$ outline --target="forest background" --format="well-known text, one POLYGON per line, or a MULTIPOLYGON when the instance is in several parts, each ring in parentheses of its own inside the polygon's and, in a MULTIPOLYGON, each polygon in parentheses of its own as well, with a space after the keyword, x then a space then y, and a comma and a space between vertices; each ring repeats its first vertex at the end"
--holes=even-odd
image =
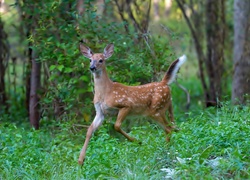
POLYGON ((32 0, 0 0, 0 152, 0 179, 150 179, 215 178, 246 179, 250 177, 250 153, 249 149, 250 135, 249 99, 250 87, 250 2, 238 0, 164 0, 148 0, 144 1, 136 0, 57 0, 36 1, 32 0), (176 82, 171 85, 175 119, 180 131, 172 135, 171 142, 167 144, 162 129, 149 120, 144 118, 132 118, 123 125, 125 129, 142 141, 142 145, 128 142, 113 131, 114 119, 108 118, 90 143, 87 154, 86 165, 82 168, 76 164, 78 155, 85 137, 86 129, 95 115, 93 103, 93 82, 89 67, 89 61, 79 53, 79 42, 83 42, 95 52, 101 52, 108 43, 115 43, 115 53, 107 62, 108 73, 112 80, 129 85, 137 85, 160 80, 171 62, 184 53, 188 59, 181 69, 176 82))

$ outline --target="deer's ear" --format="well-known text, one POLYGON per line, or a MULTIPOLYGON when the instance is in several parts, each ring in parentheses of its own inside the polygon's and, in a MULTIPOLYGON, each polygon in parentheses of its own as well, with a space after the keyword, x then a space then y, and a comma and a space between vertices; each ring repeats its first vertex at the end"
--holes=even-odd
POLYGON ((114 51, 114 46, 111 42, 111 44, 109 44, 105 47, 104 51, 104 55, 105 59, 107 59, 112 56, 112 55, 114 51))
POLYGON ((81 43, 80 44, 80 50, 83 55, 84 56, 88 58, 91 58, 93 55, 93 53, 89 47, 84 45, 81 43))

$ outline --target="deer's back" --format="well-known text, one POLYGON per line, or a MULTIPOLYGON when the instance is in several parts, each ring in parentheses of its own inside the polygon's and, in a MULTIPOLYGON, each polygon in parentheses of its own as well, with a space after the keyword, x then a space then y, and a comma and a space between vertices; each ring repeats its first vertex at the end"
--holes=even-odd
POLYGON ((153 112, 166 109, 170 100, 170 90, 168 86, 164 83, 162 82, 153 82, 155 83, 144 84, 146 85, 134 86, 126 86, 122 84, 118 83, 113 83, 112 87, 109 91, 108 96, 106 96, 102 104, 103 110, 105 114, 105 112, 112 115, 118 114, 117 113, 120 108, 129 108, 131 109, 130 114, 140 114, 149 115, 153 112))

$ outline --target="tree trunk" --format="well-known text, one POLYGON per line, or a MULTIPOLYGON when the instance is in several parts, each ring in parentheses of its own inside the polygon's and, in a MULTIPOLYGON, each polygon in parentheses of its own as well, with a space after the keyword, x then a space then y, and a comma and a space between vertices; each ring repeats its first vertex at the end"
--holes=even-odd
POLYGON ((198 61, 200 77, 205 97, 205 105, 206 107, 218 105, 218 100, 220 100, 222 93, 222 79, 223 71, 224 55, 223 48, 224 50, 225 28, 225 0, 206 0, 206 5, 201 0, 197 7, 191 0, 189 5, 186 4, 186 1, 176 0, 176 1, 182 12, 190 30, 193 37, 195 47, 198 58, 198 61), (206 48, 204 48, 203 43, 203 29, 204 25, 202 15, 204 5, 206 8, 206 30, 205 28, 206 36, 206 48), (186 11, 186 6, 190 9, 192 13, 192 18, 189 18, 186 11), (204 52, 208 52, 206 57, 204 52), (208 81, 205 80, 208 79, 208 81))
POLYGON ((172 5, 172 0, 165 0, 165 16, 168 18, 170 14, 172 5))
POLYGON ((209 81, 209 89, 208 96, 206 101, 206 105, 209 106, 217 105, 219 100, 221 99, 222 91, 222 76, 224 71, 223 67, 224 59, 224 51, 225 17, 225 11, 224 0, 207 0, 206 7, 206 23, 207 45, 207 50, 206 67, 208 75, 209 81))
POLYGON ((38 91, 40 87, 41 66, 41 62, 37 62, 35 52, 36 51, 32 50, 32 63, 31 74, 30 93, 29 113, 30 125, 36 129, 39 129, 39 117, 40 119, 39 110, 39 102, 38 91))
POLYGON ((232 89, 232 101, 237 104, 246 104, 250 99, 250 1, 236 0, 234 2, 234 69, 232 89))
MULTIPOLYGON (((33 57, 32 53, 33 51, 31 47, 32 47, 32 43, 30 41, 28 42, 27 51, 26 50, 25 54, 27 57, 26 71, 25 82, 26 97, 25 104, 27 110, 28 116, 29 118, 30 116, 30 99, 31 81, 31 77, 32 59, 33 57)), ((29 16, 25 15, 27 16, 22 18, 24 18, 23 21, 26 22, 26 26, 27 30, 26 35, 26 39, 29 39, 31 35, 32 31, 32 25, 31 25, 25 21, 29 21, 32 22, 34 17, 33 16, 29 16)))
POLYGON ((26 66, 26 70, 25 75, 26 73, 25 80, 25 85, 26 95, 25 93, 26 97, 25 104, 28 115, 29 118, 29 108, 30 98, 30 94, 31 78, 31 71, 32 61, 32 57, 31 52, 32 54, 32 50, 30 47, 28 50, 28 57, 26 66))
POLYGON ((154 20, 157 21, 160 19, 159 10, 159 0, 155 0, 153 1, 154 9, 154 20))
POLYGON ((7 36, 4 30, 3 26, 4 26, 0 16, 0 108, 2 105, 5 106, 7 105, 6 100, 7 100, 5 88, 5 79, 4 79, 6 67, 5 66, 4 60, 6 63, 7 57, 8 49, 4 41, 7 39, 7 36))
POLYGON ((79 15, 82 16, 84 12, 84 0, 77 0, 77 3, 76 8, 79 15))

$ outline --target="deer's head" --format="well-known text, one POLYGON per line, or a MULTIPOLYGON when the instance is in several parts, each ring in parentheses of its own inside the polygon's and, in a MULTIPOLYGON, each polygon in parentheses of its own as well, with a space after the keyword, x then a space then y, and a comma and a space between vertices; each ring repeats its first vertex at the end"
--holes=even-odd
POLYGON ((114 51, 114 45, 112 44, 108 44, 105 48, 103 53, 93 53, 91 49, 88 47, 82 44, 80 44, 80 50, 83 55, 84 56, 90 59, 90 70, 94 73, 99 71, 105 68, 105 63, 106 59, 107 59, 112 56, 112 55, 114 51))

